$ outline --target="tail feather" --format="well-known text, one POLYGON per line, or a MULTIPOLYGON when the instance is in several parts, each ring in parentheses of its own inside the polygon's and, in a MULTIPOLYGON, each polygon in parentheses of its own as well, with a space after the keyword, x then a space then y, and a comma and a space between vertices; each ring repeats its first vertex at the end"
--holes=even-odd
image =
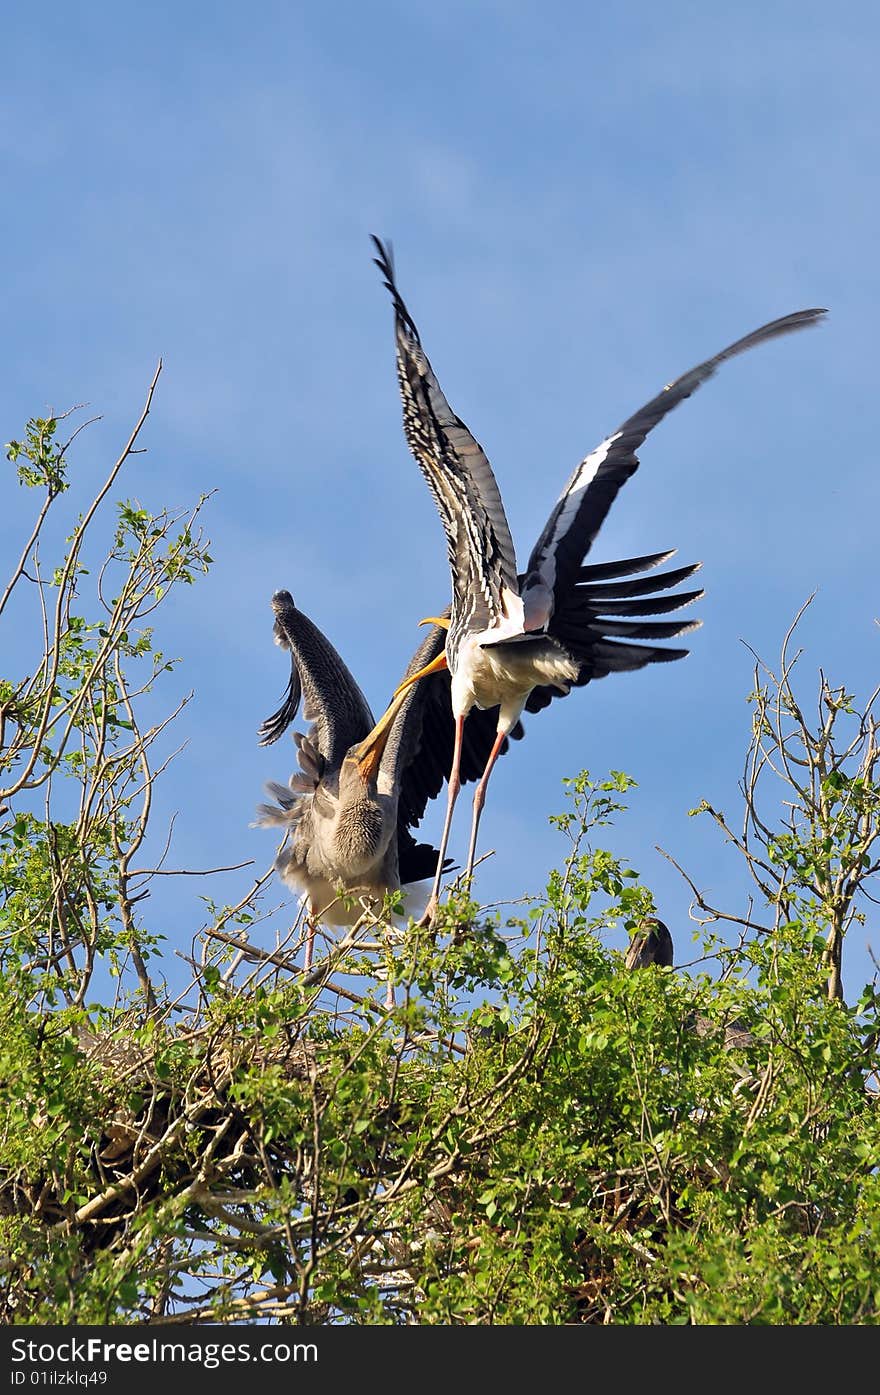
POLYGON ((594 678, 604 676, 612 672, 636 671, 652 663, 667 663, 686 657, 690 651, 684 648, 665 648, 628 644, 608 639, 597 644, 584 664, 574 686, 580 686, 594 678))
POLYGON ((670 663, 686 657, 690 651, 685 648, 670 648, 651 645, 638 645, 610 639, 596 641, 583 656, 579 672, 574 681, 562 687, 551 685, 542 685, 533 689, 525 703, 525 710, 530 713, 536 713, 544 709, 556 698, 567 695, 572 687, 580 687, 615 672, 630 672, 639 670, 655 663, 670 663))

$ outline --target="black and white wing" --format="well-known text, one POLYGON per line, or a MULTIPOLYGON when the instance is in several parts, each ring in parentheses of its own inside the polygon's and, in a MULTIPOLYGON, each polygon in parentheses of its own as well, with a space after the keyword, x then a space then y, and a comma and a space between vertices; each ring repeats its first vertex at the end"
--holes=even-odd
POLYGON ((418 331, 397 288, 390 248, 373 236, 378 255, 375 259, 394 303, 398 374, 406 439, 434 497, 446 536, 456 612, 469 615, 478 629, 502 617, 502 586, 516 592, 517 572, 514 546, 497 483, 485 452, 447 402, 420 341, 418 331))
POLYGON ((773 321, 748 334, 672 382, 622 424, 579 463, 562 492, 530 556, 522 588, 527 609, 549 617, 559 597, 566 595, 620 488, 638 468, 637 450, 660 421, 714 374, 723 362, 761 343, 816 324, 827 311, 818 308, 799 311, 773 321))
MULTIPOLYGON (((337 769, 349 748, 366 737, 373 727, 374 719, 366 699, 341 657, 327 638, 296 606, 289 592, 281 589, 272 596, 272 606, 275 616, 274 632, 276 642, 291 654, 291 674, 284 700, 278 710, 261 724, 258 734, 260 745, 269 745, 278 739, 295 719, 302 700, 304 720, 313 723, 306 742, 312 755, 317 756, 331 768, 337 769)), ((301 758, 304 747, 297 734, 301 758)))

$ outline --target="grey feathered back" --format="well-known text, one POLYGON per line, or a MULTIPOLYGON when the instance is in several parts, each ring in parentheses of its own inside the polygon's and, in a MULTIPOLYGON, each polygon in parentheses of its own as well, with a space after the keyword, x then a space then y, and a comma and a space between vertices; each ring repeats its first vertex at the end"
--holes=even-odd
MULTIPOLYGON (((334 783, 346 752, 370 733, 375 723, 366 699, 336 650, 307 616, 297 609, 290 593, 281 589, 273 597, 276 642, 291 653, 291 675, 283 703, 259 728, 260 745, 275 743, 296 718, 302 702, 304 717, 313 719, 310 733, 294 732, 299 768, 287 785, 268 782, 265 790, 278 803, 258 805, 256 826, 276 826, 289 828, 306 850, 311 837, 312 801, 325 777, 334 783)), ((380 782, 398 793, 397 825, 401 880, 405 883, 433 875, 438 851, 429 845, 416 842, 411 831, 419 824, 429 801, 440 792, 451 767, 454 733, 449 673, 439 670, 411 686, 392 726, 380 767, 380 782)), ((497 711, 474 709, 465 722, 461 774, 463 784, 480 778, 494 740, 497 711)), ((432 626, 408 663, 404 677, 410 676, 442 654, 448 632, 441 626, 432 626)), ((519 741, 524 730, 518 721, 509 737, 519 741)), ((506 752, 509 744, 506 739, 500 753, 506 752)))

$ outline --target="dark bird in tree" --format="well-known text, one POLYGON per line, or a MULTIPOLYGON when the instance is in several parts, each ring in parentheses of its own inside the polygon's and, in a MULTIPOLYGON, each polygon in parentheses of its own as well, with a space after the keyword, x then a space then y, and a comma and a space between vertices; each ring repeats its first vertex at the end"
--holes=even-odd
POLYGON ((642 921, 631 939, 625 959, 625 967, 630 970, 654 964, 664 967, 673 967, 674 951, 671 935, 666 925, 659 918, 649 917, 642 921))
MULTIPOLYGON (((307 897, 308 916, 303 969, 310 969, 317 922, 338 926, 355 924, 366 901, 378 910, 386 893, 435 877, 439 850, 413 837, 429 800, 439 793, 451 767, 454 729, 448 672, 439 670, 417 685, 403 685, 377 723, 365 697, 332 643, 295 604, 289 592, 281 589, 272 597, 275 641, 291 653, 291 677, 281 707, 258 728, 261 746, 277 741, 303 708, 303 716, 311 725, 307 733, 294 732, 299 768, 286 786, 272 781, 265 787, 277 803, 258 806, 257 826, 282 826, 289 835, 276 860, 276 871, 291 888, 307 897)), ((493 714, 474 712, 465 727, 461 779, 478 779, 496 737, 493 714)), ((430 665, 443 648, 447 633, 434 625, 408 665, 407 676, 430 665)), ((514 740, 523 735, 519 722, 509 732, 514 740)))
MULTIPOLYGON (((674 963, 674 947, 669 929, 658 917, 646 917, 640 924, 633 935, 624 961, 626 970, 646 968, 653 964, 665 968, 672 968, 674 963)), ((755 1044, 755 1037, 737 1018, 722 1025, 725 1049, 744 1049, 755 1044)), ((688 1027, 702 1037, 710 1036, 718 1030, 719 1025, 703 1013, 693 1012, 686 1019, 688 1027)))
POLYGON ((638 468, 637 450, 665 415, 692 394, 727 359, 768 340, 813 325, 826 311, 804 309, 760 327, 672 382, 609 435, 576 466, 535 543, 524 573, 518 572, 513 542, 498 486, 484 450, 449 405, 423 349, 417 328, 397 288, 390 248, 374 237, 376 263, 393 298, 399 381, 406 439, 433 495, 445 531, 452 583, 452 600, 445 650, 433 663, 449 667, 456 742, 434 888, 424 919, 430 919, 436 907, 453 812, 460 786, 459 759, 465 719, 474 708, 497 711, 496 738, 475 791, 466 878, 472 875, 479 823, 491 771, 506 736, 523 712, 541 710, 553 697, 613 672, 629 671, 683 657, 687 649, 659 647, 658 641, 680 636, 700 623, 645 619, 687 605, 702 592, 657 596, 694 572, 694 566, 646 579, 627 579, 667 559, 671 553, 588 567, 582 565, 620 488, 638 468))

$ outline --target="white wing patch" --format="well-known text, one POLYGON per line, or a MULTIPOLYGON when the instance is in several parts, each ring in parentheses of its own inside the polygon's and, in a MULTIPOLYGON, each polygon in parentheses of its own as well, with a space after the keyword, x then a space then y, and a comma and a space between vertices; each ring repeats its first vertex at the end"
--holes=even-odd
POLYGON ((606 439, 582 460, 557 501, 556 514, 551 534, 546 544, 541 550, 538 560, 537 571, 543 584, 552 594, 556 578, 555 553, 560 542, 577 516, 584 494, 594 481, 600 469, 605 462, 614 443, 621 438, 622 432, 618 431, 606 439))

